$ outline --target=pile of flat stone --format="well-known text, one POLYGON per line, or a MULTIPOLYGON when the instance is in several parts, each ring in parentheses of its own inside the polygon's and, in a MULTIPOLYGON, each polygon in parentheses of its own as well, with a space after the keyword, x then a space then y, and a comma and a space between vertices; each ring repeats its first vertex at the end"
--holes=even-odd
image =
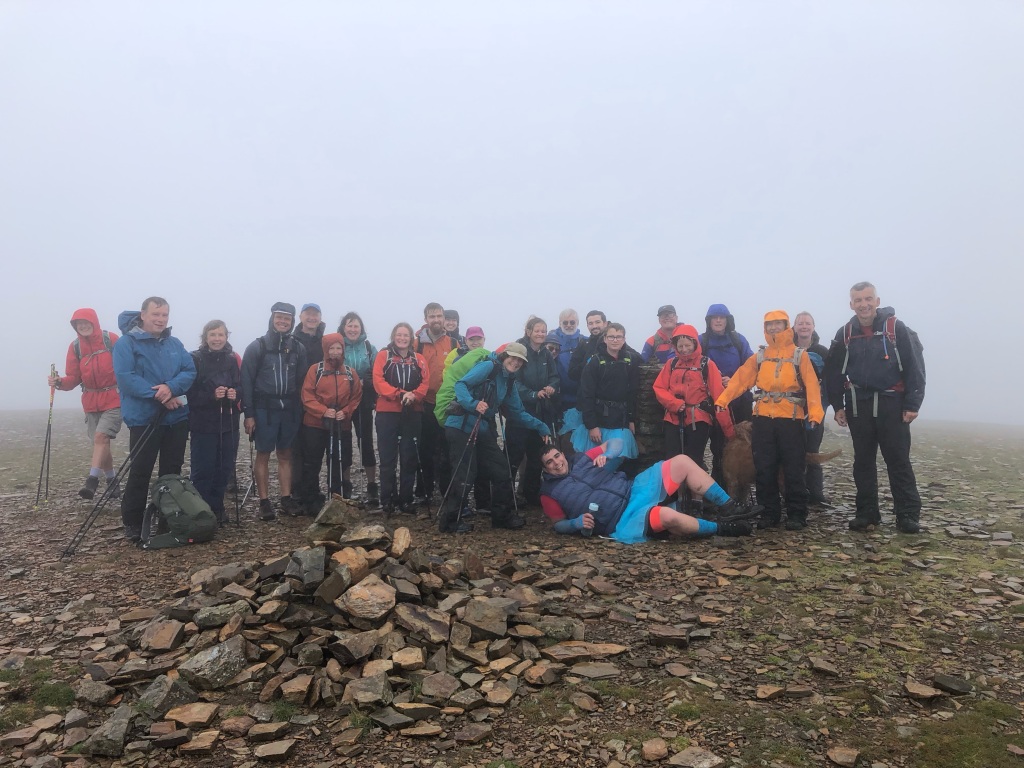
MULTIPOLYGON (((487 576, 477 558, 441 560, 413 548, 409 529, 371 525, 347 526, 341 500, 329 503, 307 534, 311 544, 265 562, 232 564, 204 569, 161 610, 143 610, 104 641, 83 665, 86 675, 75 687, 80 707, 116 707, 98 727, 87 728, 84 710, 75 710, 77 723, 65 723, 61 747, 94 756, 118 757, 129 752, 176 748, 180 754, 206 755, 219 745, 247 749, 264 760, 287 759, 297 741, 287 738, 290 722, 274 722, 275 711, 312 712, 319 708, 338 718, 355 713, 379 726, 412 737, 446 737, 469 744, 489 737, 493 719, 527 689, 557 683, 565 672, 588 680, 619 674, 613 664, 600 661, 627 651, 624 645, 585 642, 583 621, 559 613, 558 603, 570 585, 569 575, 520 579, 510 568, 487 576)), ((346 753, 344 733, 337 740, 339 754, 346 753)))

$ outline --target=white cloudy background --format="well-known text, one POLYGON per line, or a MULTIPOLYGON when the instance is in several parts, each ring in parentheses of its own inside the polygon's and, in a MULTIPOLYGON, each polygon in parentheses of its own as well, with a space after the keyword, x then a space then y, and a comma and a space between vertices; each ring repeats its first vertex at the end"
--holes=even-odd
MULTIPOLYGON (((92 305, 112 330, 118 312, 155 293, 170 299, 174 331, 193 349, 203 322, 217 316, 228 322, 239 350, 265 328, 269 306, 276 300, 320 302, 331 327, 349 309, 360 311, 379 345, 397 320, 419 323, 423 304, 434 299, 461 311, 464 326, 481 324, 494 344, 516 337, 531 312, 555 324, 560 308, 600 308, 623 323, 637 348, 656 326, 656 306, 674 302, 682 319, 700 325, 709 302, 727 302, 753 344, 761 338, 761 316, 768 309, 811 310, 824 337, 848 319, 848 285, 867 278, 925 341, 930 384, 922 418, 1024 423, 1019 407, 1022 255, 1024 239, 1024 3, 1008 2, 571 2, 41 2, 8 0, 0 5, 0 252, 7 341, 0 391, 5 408, 45 407, 47 366, 64 361, 74 308, 92 305)), ((62 407, 78 407, 77 395, 58 395, 62 407)))

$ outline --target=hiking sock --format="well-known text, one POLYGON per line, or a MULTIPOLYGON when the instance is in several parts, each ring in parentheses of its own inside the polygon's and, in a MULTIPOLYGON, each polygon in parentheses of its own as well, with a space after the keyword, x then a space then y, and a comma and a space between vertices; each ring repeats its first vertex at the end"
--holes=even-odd
POLYGON ((108 482, 112 480, 112 479, 116 477, 116 473, 113 469, 104 471, 104 474, 108 482))
POLYGON ((715 481, 703 494, 703 498, 714 506, 719 507, 726 505, 731 500, 727 492, 715 481))
POLYGON ((698 537, 707 537, 717 534, 719 526, 717 523, 700 518, 696 518, 698 525, 698 530, 695 535, 698 537))
POLYGON ((104 472, 100 468, 96 467, 91 467, 89 472, 89 476, 100 478, 104 472))

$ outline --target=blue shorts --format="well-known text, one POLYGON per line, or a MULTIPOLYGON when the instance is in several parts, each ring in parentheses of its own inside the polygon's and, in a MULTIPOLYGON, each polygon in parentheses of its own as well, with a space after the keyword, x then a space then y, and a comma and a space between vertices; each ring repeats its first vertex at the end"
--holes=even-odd
POLYGON ((652 508, 658 505, 665 499, 667 494, 663 474, 663 462, 658 462, 638 475, 633 482, 627 504, 611 536, 615 540, 629 544, 642 542, 646 540, 648 516, 652 508))
POLYGON ((271 410, 256 408, 255 413, 255 431, 254 435, 256 452, 269 453, 279 449, 286 450, 291 447, 297 435, 302 418, 302 410, 271 410))

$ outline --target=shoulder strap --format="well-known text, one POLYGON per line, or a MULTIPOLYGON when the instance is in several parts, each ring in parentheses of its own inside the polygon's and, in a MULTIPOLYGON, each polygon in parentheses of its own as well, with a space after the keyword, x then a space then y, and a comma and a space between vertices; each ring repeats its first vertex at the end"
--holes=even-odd
POLYGON ((369 359, 372 355, 372 347, 368 339, 364 339, 364 344, 366 353, 369 359))
POLYGON ((736 349, 740 364, 744 362, 742 358, 743 352, 743 344, 737 332, 734 330, 730 332, 730 337, 733 344, 736 349))
MULTIPOLYGON (((90 354, 89 357, 99 354, 101 351, 112 352, 113 348, 113 344, 110 338, 109 331, 101 331, 104 350, 99 350, 90 354)), ((80 337, 76 336, 73 342, 74 351, 78 360, 82 360, 80 337)))

